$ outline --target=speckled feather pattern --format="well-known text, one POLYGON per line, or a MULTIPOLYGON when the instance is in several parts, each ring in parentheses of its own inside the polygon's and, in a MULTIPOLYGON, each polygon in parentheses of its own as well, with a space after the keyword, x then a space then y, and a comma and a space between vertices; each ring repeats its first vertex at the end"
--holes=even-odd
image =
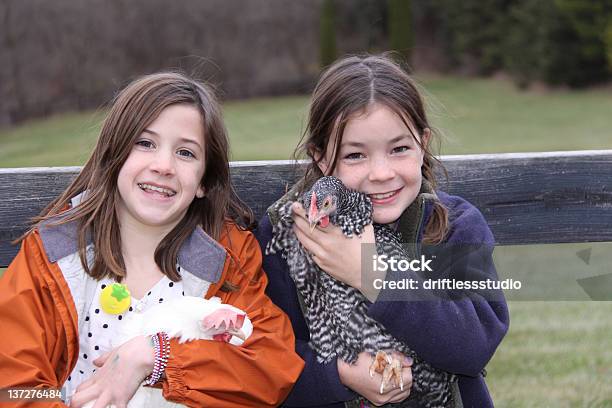
MULTIPOLYGON (((368 316, 367 311, 370 303, 361 292, 335 279, 319 268, 297 238, 292 229, 293 223, 291 207, 294 202, 290 200, 278 207, 279 221, 273 228, 273 237, 267 246, 266 253, 280 252, 287 261, 289 272, 304 302, 305 308, 305 317, 310 333, 310 345, 317 354, 319 362, 326 363, 337 357, 349 363, 355 363, 360 352, 365 351, 374 354, 380 350, 395 350, 415 359, 412 367, 413 381, 410 401, 417 399, 419 406, 430 408, 452 406, 451 384, 456 378, 452 374, 435 369, 422 360, 406 345, 389 334, 381 324, 368 316)), ((320 179, 299 199, 307 210, 314 191, 317 198, 317 207, 327 197, 335 204, 336 210, 329 217, 331 223, 340 227, 346 236, 361 235, 365 226, 372 223, 372 203, 365 194, 348 190, 338 178, 326 176, 320 179)), ((384 225, 374 224, 377 253, 396 259, 407 258, 398 233, 384 225)))

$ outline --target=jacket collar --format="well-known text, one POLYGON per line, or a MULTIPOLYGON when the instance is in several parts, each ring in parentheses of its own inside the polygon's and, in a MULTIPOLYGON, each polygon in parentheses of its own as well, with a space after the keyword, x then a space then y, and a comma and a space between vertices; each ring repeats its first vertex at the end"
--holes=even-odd
MULTIPOLYGON (((217 282, 220 278, 224 267, 226 256, 226 250, 200 227, 197 227, 185 241, 180 248, 177 261, 182 270, 186 271, 200 279, 213 283, 217 282)), ((65 214, 52 218, 42 223, 38 230, 47 256, 50 262, 56 262, 65 257, 78 252, 78 220, 58 225, 49 225, 60 220, 65 214)), ((92 243, 91 236, 87 236, 88 245, 92 243)))
POLYGON ((272 225, 276 225, 279 220, 279 210, 289 201, 293 202, 298 200, 299 196, 309 189, 314 183, 314 181, 307 183, 305 178, 303 176, 299 181, 294 184, 293 187, 274 203, 266 210, 272 225))
POLYGON ((423 179, 419 193, 410 206, 403 212, 398 221, 397 229, 401 234, 403 242, 410 243, 418 243, 423 239, 424 226, 429 218, 433 209, 433 203, 439 200, 434 190, 431 185, 427 180, 423 179))

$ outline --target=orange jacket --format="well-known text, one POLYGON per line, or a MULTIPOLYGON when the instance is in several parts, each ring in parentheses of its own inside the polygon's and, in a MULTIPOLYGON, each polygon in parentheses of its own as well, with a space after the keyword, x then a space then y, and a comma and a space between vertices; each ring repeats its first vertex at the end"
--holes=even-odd
MULTIPOLYGON (((229 225, 219 242, 227 252, 220 279, 209 287, 206 297, 219 296, 223 301, 246 311, 254 326, 253 334, 242 347, 230 346, 221 342, 199 341, 179 344, 174 338, 171 343, 171 353, 165 373, 167 378, 163 381, 163 394, 166 399, 190 406, 237 407, 276 406, 284 400, 303 368, 303 362, 294 351, 294 335, 288 319, 270 300, 264 293, 268 281, 261 269, 262 256, 257 242, 250 232, 241 231, 235 225, 229 225), (228 293, 219 290, 224 280, 239 286, 238 290, 228 293)), ((57 262, 50 262, 38 230, 25 239, 18 254, 0 280, 0 316, 3 332, 0 336, 0 388, 15 387, 46 387, 61 388, 76 364, 79 348, 77 314, 71 291, 57 262)), ((63 403, 57 402, 52 406, 63 407, 63 403)))

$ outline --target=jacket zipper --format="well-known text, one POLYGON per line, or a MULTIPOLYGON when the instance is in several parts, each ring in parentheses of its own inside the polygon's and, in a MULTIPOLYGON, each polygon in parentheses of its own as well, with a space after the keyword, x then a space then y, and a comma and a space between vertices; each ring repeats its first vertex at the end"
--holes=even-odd
POLYGON ((415 238, 414 249, 415 257, 419 256, 421 252, 421 240, 419 240, 420 234, 421 236, 421 231, 423 227, 423 223, 425 214, 425 197, 421 197, 421 204, 419 220, 418 226, 415 238))

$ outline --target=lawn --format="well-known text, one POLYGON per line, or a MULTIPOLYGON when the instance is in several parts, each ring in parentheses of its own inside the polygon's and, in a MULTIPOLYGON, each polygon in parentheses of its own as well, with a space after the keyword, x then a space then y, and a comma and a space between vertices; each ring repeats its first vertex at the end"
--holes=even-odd
POLYGON ((588 297, 575 280, 580 278, 596 276, 610 272, 612 261, 612 243, 576 244, 497 247, 494 254, 496 265, 501 279, 511 278, 522 281, 523 289, 517 292, 506 292, 508 299, 542 299, 548 301, 509 301, 511 322, 509 331, 488 367, 487 381, 497 407, 612 407, 612 302, 587 301, 588 297), (580 250, 591 249, 591 256, 587 265, 577 254, 580 250), (561 299, 571 301, 554 301, 561 299))
MULTIPOLYGON (((429 77, 421 80, 426 96, 431 121, 442 136, 442 154, 599 149, 612 148, 611 128, 612 92, 609 88, 574 92, 562 90, 523 93, 505 81, 485 79, 464 79, 441 77, 429 77)), ((30 121, 14 128, 0 129, 0 167, 78 165, 84 162, 93 146, 103 115, 103 110, 59 115, 47 119, 30 121)), ((307 112, 307 96, 279 97, 224 103, 224 112, 231 140, 234 160, 286 159, 291 155, 303 131, 307 112)))
MULTIPOLYGON (((612 407, 612 302, 590 302, 575 284, 575 278, 603 273, 612 263, 612 251, 603 248, 593 253, 597 271, 585 270, 574 255, 579 248, 569 245, 505 248, 496 249, 496 262, 501 276, 518 276, 538 287, 547 286, 548 276, 563 277, 556 280, 557 289, 567 287, 567 291, 543 292, 545 299, 577 299, 564 302, 542 302, 510 301, 511 328, 488 367, 487 380, 497 407, 612 407)), ((443 136, 442 154, 601 149, 612 149, 612 89, 606 88, 570 92, 566 90, 522 92, 503 80, 428 77, 420 80, 427 92, 430 118, 443 136)), ((0 130, 0 167, 78 165, 83 163, 93 145, 103 112, 87 112, 59 115, 47 119, 31 121, 15 128, 0 130)), ((295 96, 224 103, 224 110, 233 149, 233 160, 285 159, 290 156, 303 130, 307 109, 307 97, 295 96)))
POLYGON ((488 367, 487 382, 497 407, 612 407, 612 302, 516 302, 509 302, 511 318, 511 328, 488 367))

